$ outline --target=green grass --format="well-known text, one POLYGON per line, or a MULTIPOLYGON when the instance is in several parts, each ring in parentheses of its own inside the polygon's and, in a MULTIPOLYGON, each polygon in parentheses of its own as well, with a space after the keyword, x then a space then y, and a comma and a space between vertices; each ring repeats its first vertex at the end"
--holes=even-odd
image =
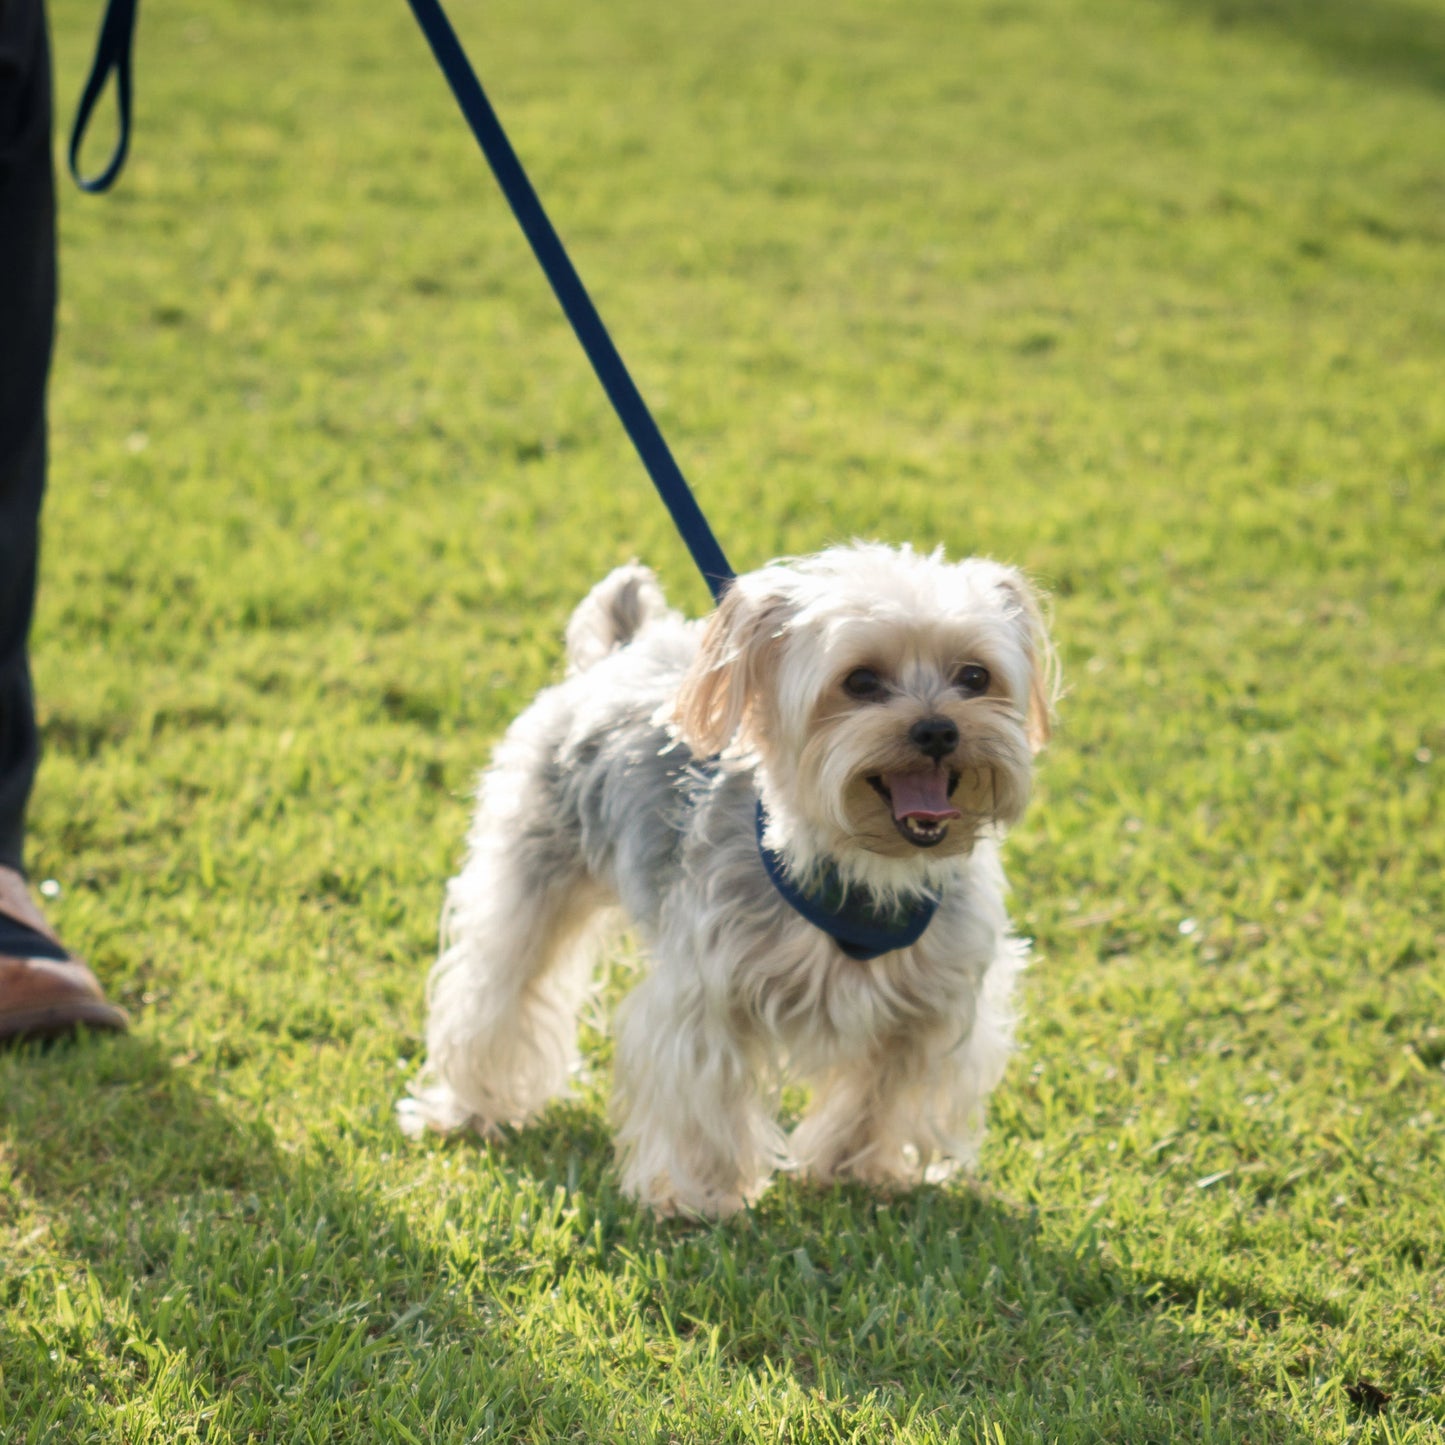
MULTIPOLYGON (((1021 1052, 997 1096, 980 1189, 938 1188, 891 1202, 780 1181, 753 1215, 716 1228, 656 1224, 618 1196, 605 1123, 606 1037, 590 1036, 597 1082, 505 1145, 403 1142, 390 1108, 419 1059, 423 988, 443 882, 459 858, 471 778, 506 719, 556 670, 567 611, 606 567, 642 555, 691 609, 705 596, 485 171, 403 5, 159 0, 142 12, 133 161, 112 199, 65 194, 62 337, 52 393, 54 462, 35 659, 48 753, 33 811, 33 873, 60 882, 54 918, 137 1020, 131 1037, 0 1058, 0 1438, 22 1442, 323 1441, 1438 1441, 1445 1432, 1445 1012, 1441 778, 1445 760, 1445 5, 1439 0, 935 0, 677 7, 650 0, 459 3, 457 21, 603 312, 736 564, 867 534, 1021 562, 1050 586, 1070 691, 1032 810, 1008 848, 1018 926, 1038 941, 1021 1052)), ((94 0, 55 0, 61 98, 75 96, 97 19, 94 0)))

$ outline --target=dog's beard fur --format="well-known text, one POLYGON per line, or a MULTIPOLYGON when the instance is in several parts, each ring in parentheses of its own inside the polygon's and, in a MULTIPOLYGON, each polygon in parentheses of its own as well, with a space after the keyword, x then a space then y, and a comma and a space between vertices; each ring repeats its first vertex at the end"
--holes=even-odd
POLYGON ((576 1062, 576 1023, 604 922, 622 906, 652 964, 619 1013, 614 1104, 624 1187, 657 1210, 721 1216, 753 1198, 778 1166, 902 1185, 974 1157, 985 1098, 999 1079, 1011 1042, 1010 990, 1024 951, 1009 935, 996 842, 1028 802, 1033 754, 1046 741, 1056 684, 1053 657, 1033 594, 1019 574, 997 564, 860 544, 764 568, 736 580, 707 624, 689 624, 666 606, 651 574, 636 566, 613 572, 581 605, 568 628, 569 674, 512 724, 482 782, 466 867, 449 887, 440 956, 429 981, 428 1067, 400 1111, 409 1132, 521 1123, 566 1089, 576 1062), (763 800, 768 843, 802 887, 824 869, 882 902, 932 892, 943 901, 919 943, 861 964, 789 908, 768 881, 756 851, 754 812, 763 800), (789 1140, 775 1122, 776 1083, 787 1073, 814 1084, 814 1105, 789 1140), (880 685, 859 696, 861 669, 880 685))
MULTIPOLYGON (((1020 817, 1029 794, 1031 757, 1008 703, 1000 698, 953 699, 941 696, 922 708, 915 700, 819 708, 792 769, 773 763, 767 768, 770 780, 789 779, 778 806, 814 832, 820 857, 848 860, 859 881, 887 887, 884 874, 871 864, 871 858, 903 860, 913 868, 939 864, 969 853, 982 834, 994 834, 1020 817), (918 857, 918 847, 900 833, 892 810, 871 779, 933 769, 908 739, 908 726, 921 715, 946 718, 959 729, 960 743, 941 767, 949 777, 948 799, 960 812, 926 861, 918 857)), ((908 874, 894 882, 908 886, 908 874)))

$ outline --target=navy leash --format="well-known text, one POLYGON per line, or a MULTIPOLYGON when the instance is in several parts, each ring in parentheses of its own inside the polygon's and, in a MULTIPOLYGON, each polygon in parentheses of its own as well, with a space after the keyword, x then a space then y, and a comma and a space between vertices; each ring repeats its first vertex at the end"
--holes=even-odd
MULTIPOLYGON (((409 0, 412 10, 499 185, 579 341, 715 600, 719 598, 735 575, 536 194, 438 0, 409 0)), ((92 68, 82 94, 70 140, 69 163, 76 182, 85 192, 107 191, 122 169, 128 150, 131 121, 131 53, 138 0, 109 0, 92 68), (79 169, 79 151, 93 111, 113 71, 115 76, 119 114, 119 135, 110 161, 99 174, 85 179, 79 169)))
MULTIPOLYGON (((717 601, 735 575, 604 326, 508 140, 438 0, 408 1, 494 174, 580 342, 713 595, 717 601)), ((791 882, 783 862, 764 845, 764 811, 759 801, 756 816, 757 847, 764 870, 782 899, 810 924, 828 934, 847 956, 863 962, 917 943, 936 913, 937 901, 929 897, 900 908, 881 909, 871 897, 849 897, 834 873, 827 877, 819 894, 808 894, 791 882)))
POLYGON ((735 575, 542 206, 438 0, 408 0, 416 18, 491 169, 577 337, 716 601, 735 575))
POLYGON ((109 189, 123 167, 129 147, 132 91, 132 48, 138 0, 110 0, 103 18, 94 59, 79 102, 69 141, 68 157, 69 167, 78 186, 88 193, 100 193, 109 189), (79 158, 81 146, 93 112, 112 72, 115 76, 118 112, 118 135, 110 160, 102 171, 89 178, 81 175, 79 158))
MULTIPOLYGON (((735 575, 524 171, 439 1, 407 0, 498 183, 576 335, 715 600, 719 600, 735 575)), ((105 192, 118 177, 128 153, 131 119, 131 55, 138 0, 109 0, 92 66, 81 97, 70 140, 69 165, 77 184, 88 193, 105 192), (119 122, 117 142, 106 168, 88 180, 79 173, 79 152, 90 118, 112 72, 116 80, 119 122)), ((813 893, 805 893, 790 880, 783 862, 765 846, 762 806, 759 802, 756 822, 758 851, 764 870, 781 897, 809 923, 829 934, 847 955, 863 962, 916 943, 930 923, 938 902, 929 897, 900 908, 881 909, 871 898, 851 898, 832 872, 813 893)))

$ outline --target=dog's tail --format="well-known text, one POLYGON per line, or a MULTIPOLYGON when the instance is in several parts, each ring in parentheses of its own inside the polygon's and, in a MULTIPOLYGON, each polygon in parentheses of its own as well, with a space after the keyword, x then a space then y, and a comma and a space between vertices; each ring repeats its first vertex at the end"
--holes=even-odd
POLYGON ((569 672, 578 672, 589 668, 613 651, 629 642, 643 627, 668 615, 670 611, 654 573, 640 564, 632 563, 616 569, 595 586, 574 612, 566 629, 565 638, 569 672))

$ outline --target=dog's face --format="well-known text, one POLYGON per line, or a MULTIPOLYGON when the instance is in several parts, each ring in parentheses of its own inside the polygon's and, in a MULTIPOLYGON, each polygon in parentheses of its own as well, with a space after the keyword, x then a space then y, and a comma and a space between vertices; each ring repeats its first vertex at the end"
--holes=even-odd
POLYGON ((952 564, 903 549, 860 544, 765 568, 736 580, 706 628, 698 658, 679 695, 678 730, 696 753, 707 757, 735 744, 757 751, 774 798, 806 832, 808 851, 843 858, 861 853, 882 858, 932 860, 968 853, 983 829, 1012 824, 1022 814, 1030 789, 1032 756, 1048 737, 1053 681, 1052 655, 1034 594, 1020 573, 984 559, 952 564))

